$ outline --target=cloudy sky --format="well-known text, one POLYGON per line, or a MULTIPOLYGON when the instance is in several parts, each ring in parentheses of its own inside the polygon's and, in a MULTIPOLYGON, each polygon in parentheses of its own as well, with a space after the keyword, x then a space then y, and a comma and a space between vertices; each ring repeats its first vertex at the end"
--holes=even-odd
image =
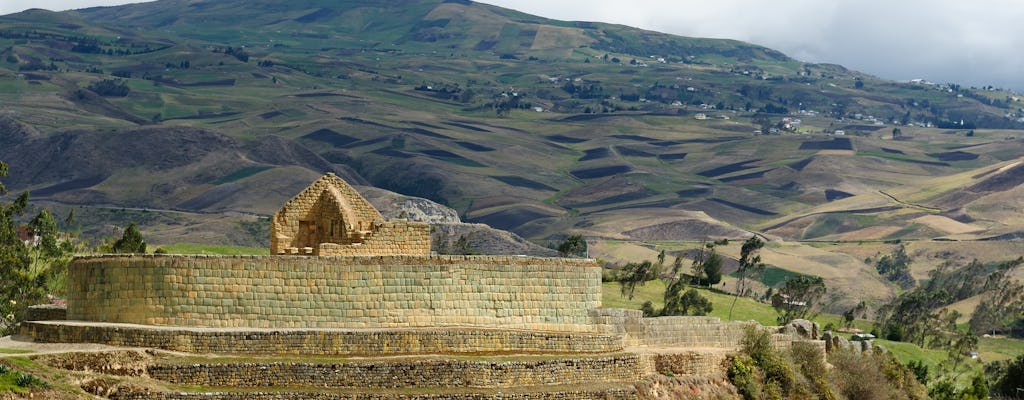
MULTIPOLYGON (((837 64, 885 78, 897 80, 923 79, 977 86, 991 85, 1024 91, 1024 2, 1017 0, 773 0, 490 0, 484 2, 556 19, 610 22, 688 36, 737 39, 774 48, 800 60, 837 64)), ((0 15, 34 7, 56 10, 125 3, 118 0, 0 0, 0 15)))

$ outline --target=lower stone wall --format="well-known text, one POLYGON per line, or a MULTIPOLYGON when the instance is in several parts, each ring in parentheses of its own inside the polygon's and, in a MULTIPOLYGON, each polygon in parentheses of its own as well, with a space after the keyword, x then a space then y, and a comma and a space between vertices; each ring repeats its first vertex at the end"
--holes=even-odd
POLYGON ((192 353, 244 354, 255 355, 311 355, 378 356, 428 354, 588 354, 617 352, 623 349, 621 340, 617 335, 453 328, 374 330, 264 330, 152 327, 122 324, 94 324, 71 321, 22 322, 20 333, 43 343, 92 343, 130 347, 145 347, 192 353))
POLYGON ((593 323, 607 326, 610 331, 624 336, 624 343, 628 346, 679 347, 738 349, 746 327, 757 323, 749 322, 721 322, 718 317, 695 316, 681 316, 644 318, 641 310, 611 309, 596 309, 591 312, 593 323))
POLYGON ((65 305, 47 304, 42 305, 35 305, 28 307, 27 312, 26 321, 32 321, 61 320, 66 320, 67 310, 65 305))
POLYGON ((335 393, 313 392, 211 392, 197 393, 175 392, 158 392, 141 389, 136 391, 120 390, 109 397, 114 400, 192 400, 196 399, 209 400, 366 400, 391 400, 395 399, 418 400, 485 400, 489 399, 508 400, 591 400, 595 399, 612 400, 635 400, 639 398, 636 389, 632 387, 605 389, 573 389, 527 392, 520 391, 507 393, 500 392, 478 393, 412 393, 408 392, 388 393, 335 393))
POLYGON ((613 309, 596 309, 591 311, 592 322, 605 327, 606 331, 623 336, 624 346, 639 346, 673 348, 711 348, 737 350, 741 347, 741 341, 748 327, 753 326, 770 331, 772 344, 775 349, 787 349, 796 341, 808 341, 824 349, 824 341, 808 340, 794 335, 775 333, 779 328, 761 326, 755 322, 722 322, 719 317, 697 316, 680 316, 645 318, 641 310, 613 309))
POLYGON ((601 305, 600 269, 594 260, 503 256, 389 256, 367 257, 243 256, 187 256, 135 255, 78 257, 71 262, 68 275, 68 319, 74 320, 168 326, 243 328, 394 328, 467 326, 550 331, 589 332, 599 328, 591 324, 589 310, 601 305))
POLYGON ((169 365, 157 364, 149 366, 148 373, 150 377, 167 383, 193 386, 246 388, 255 387, 382 388, 507 388, 559 385, 578 385, 597 382, 636 382, 644 378, 643 357, 635 354, 622 354, 603 357, 539 360, 495 361, 471 361, 444 359, 432 360, 383 360, 334 363, 277 362, 271 363, 234 363, 169 365))
POLYGON ((667 352, 660 352, 654 356, 655 368, 660 374, 678 376, 724 376, 727 371, 727 359, 735 352, 722 349, 701 349, 699 350, 682 350, 667 352))

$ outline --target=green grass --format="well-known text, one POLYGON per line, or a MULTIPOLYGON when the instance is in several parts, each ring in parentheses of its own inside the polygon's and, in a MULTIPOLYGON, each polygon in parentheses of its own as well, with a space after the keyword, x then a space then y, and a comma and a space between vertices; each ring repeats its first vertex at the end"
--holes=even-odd
POLYGON ((265 248, 248 247, 240 246, 218 245, 191 243, 177 243, 173 244, 158 246, 167 251, 168 254, 198 254, 221 255, 269 255, 269 249, 265 248))
MULTIPOLYGON (((615 282, 609 282, 603 283, 603 289, 602 304, 607 308, 639 309, 644 302, 650 300, 658 310, 663 306, 663 296, 665 284, 662 280, 649 281, 643 286, 638 286, 634 292, 634 298, 631 300, 621 295, 620 286, 615 282)), ((746 321, 753 320, 768 326, 776 325, 777 313, 770 305, 758 302, 749 298, 738 298, 733 312, 732 320, 739 321, 746 321)), ((701 295, 712 301, 713 311, 708 315, 718 317, 725 321, 729 320, 729 310, 735 297, 705 289, 698 289, 701 295)))
POLYGON ((21 354, 30 353, 34 352, 32 350, 16 349, 12 349, 0 348, 0 354, 21 354))
POLYGON ((1004 337, 983 337, 979 339, 979 347, 978 349, 979 355, 983 361, 987 362, 1011 359, 1019 355, 1024 354, 1024 340, 1004 337))
POLYGON ((226 176, 214 181, 213 184, 218 184, 216 185, 237 181, 251 176, 268 169, 272 167, 268 166, 250 166, 238 170, 226 176))

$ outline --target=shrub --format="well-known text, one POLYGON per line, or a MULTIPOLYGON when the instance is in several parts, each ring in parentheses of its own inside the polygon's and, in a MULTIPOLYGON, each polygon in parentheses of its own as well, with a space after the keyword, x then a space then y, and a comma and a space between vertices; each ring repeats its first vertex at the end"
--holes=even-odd
POLYGON ((758 398, 761 391, 757 374, 756 365, 753 359, 747 356, 737 356, 733 358, 727 371, 727 375, 732 384, 737 387, 738 392, 742 395, 745 400, 753 400, 758 398))
POLYGON ((747 325, 742 339, 740 344, 743 353, 748 355, 759 363, 769 357, 772 350, 770 333, 757 325, 747 325))
POLYGON ((112 79, 106 79, 91 83, 88 87, 89 90, 101 96, 116 97, 124 97, 128 95, 130 91, 130 89, 124 81, 112 79))
POLYGON ((27 373, 22 373, 16 378, 15 383, 17 386, 25 388, 30 387, 43 387, 47 386, 46 382, 35 376, 31 374, 27 373))

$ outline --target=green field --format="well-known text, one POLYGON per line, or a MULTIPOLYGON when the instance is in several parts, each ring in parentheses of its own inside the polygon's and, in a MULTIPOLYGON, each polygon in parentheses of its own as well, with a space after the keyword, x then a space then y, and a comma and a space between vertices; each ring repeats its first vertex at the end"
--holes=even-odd
MULTIPOLYGON (((613 308, 639 309, 644 302, 650 300, 658 310, 662 306, 665 283, 659 279, 637 287, 632 300, 622 296, 619 284, 615 282, 607 282, 602 285, 603 294, 602 299, 604 307, 613 308)), ((1024 354, 1024 340, 1001 337, 987 338, 983 337, 979 339, 978 350, 980 361, 967 360, 973 371, 980 371, 982 363, 1009 359, 1024 354)), ((920 348, 916 344, 878 339, 875 343, 882 345, 904 363, 914 360, 923 362, 934 373, 940 363, 948 357, 944 350, 920 348)), ((740 321, 753 320, 767 326, 776 325, 777 312, 769 305, 746 298, 739 298, 733 312, 733 320, 740 321)), ((728 320, 728 311, 734 297, 705 289, 697 289, 713 303, 713 310, 709 315, 721 318, 724 322, 728 320)), ((812 319, 824 327, 828 322, 839 326, 842 321, 842 316, 830 314, 820 314, 812 319)), ((865 331, 871 330, 874 323, 858 319, 853 325, 865 331)))
MULTIPOLYGON (((165 250, 169 254, 195 254, 218 255, 269 255, 269 249, 265 248, 250 247, 223 245, 218 245, 191 243, 174 243, 176 244, 164 245, 157 247, 165 250)), ((155 248, 150 249, 155 251, 155 248)))

